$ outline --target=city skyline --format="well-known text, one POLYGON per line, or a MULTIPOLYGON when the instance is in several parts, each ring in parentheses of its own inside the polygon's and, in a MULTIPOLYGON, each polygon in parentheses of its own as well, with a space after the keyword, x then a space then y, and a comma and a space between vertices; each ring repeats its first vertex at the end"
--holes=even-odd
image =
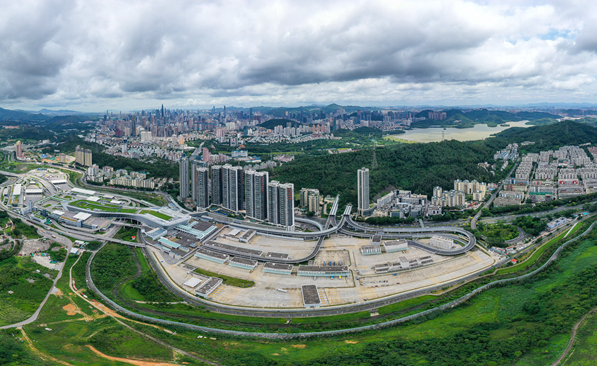
POLYGON ((107 4, 95 1, 65 3, 60 6, 36 1, 27 4, 7 3, 2 15, 5 26, 0 32, 4 53, 0 61, 0 107, 11 109, 37 110, 45 108, 98 112, 104 110, 140 110, 164 103, 173 108, 209 108, 214 105, 257 106, 291 106, 332 103, 369 106, 434 105, 512 105, 547 102, 592 102, 597 94, 597 82, 592 71, 597 60, 594 16, 597 5, 591 2, 527 1, 375 2, 283 2, 273 5, 268 2, 136 2, 107 4))

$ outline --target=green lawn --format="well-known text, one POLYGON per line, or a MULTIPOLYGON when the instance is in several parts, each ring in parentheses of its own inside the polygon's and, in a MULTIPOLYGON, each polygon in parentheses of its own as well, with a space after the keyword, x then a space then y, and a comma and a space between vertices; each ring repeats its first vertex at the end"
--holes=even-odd
POLYGON ((231 277, 219 274, 198 268, 194 270, 194 272, 208 276, 213 277, 217 277, 223 279, 223 283, 227 285, 246 288, 247 287, 252 287, 255 283, 252 281, 231 277))
POLYGON ((123 208, 118 211, 118 212, 123 213, 129 213, 134 214, 138 212, 138 209, 131 209, 123 208))
POLYGON ((167 221, 171 219, 172 217, 162 213, 152 210, 143 210, 139 213, 144 214, 149 214, 167 221))

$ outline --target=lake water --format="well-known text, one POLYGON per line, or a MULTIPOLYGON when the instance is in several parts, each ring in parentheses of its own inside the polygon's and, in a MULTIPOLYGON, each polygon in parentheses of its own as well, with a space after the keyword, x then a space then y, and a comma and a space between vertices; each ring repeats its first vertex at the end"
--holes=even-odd
POLYGON ((444 131, 444 136, 446 140, 454 139, 460 141, 482 140, 493 134, 495 134, 512 127, 532 127, 529 125, 525 125, 526 121, 520 121, 516 122, 507 122, 508 126, 489 127, 485 124, 478 124, 471 128, 465 128, 461 129, 457 128, 445 128, 445 132, 443 128, 434 128, 405 130, 404 134, 393 135, 394 137, 402 139, 420 142, 436 142, 442 140, 442 131, 444 131))

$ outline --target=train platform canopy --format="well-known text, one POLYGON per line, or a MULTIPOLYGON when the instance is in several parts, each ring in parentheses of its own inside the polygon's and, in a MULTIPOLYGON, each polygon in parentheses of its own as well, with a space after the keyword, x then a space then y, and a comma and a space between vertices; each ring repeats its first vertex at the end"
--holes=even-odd
MULTIPOLYGON (((96 192, 95 191, 78 188, 74 188, 70 191, 72 192, 84 195, 92 196, 96 194, 96 192)), ((52 183, 54 183, 53 181, 52 183)))

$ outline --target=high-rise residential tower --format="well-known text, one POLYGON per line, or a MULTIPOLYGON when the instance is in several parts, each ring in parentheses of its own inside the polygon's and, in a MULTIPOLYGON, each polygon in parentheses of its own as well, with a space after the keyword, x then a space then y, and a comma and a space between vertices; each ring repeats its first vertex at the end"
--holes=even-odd
POLYGON ((268 208, 267 203, 267 189, 269 181, 269 176, 267 172, 258 172, 254 170, 249 170, 245 172, 245 207, 247 216, 259 220, 266 220, 268 208))
POLYGON ((268 184, 268 218, 271 223, 278 225, 287 227, 290 231, 294 229, 294 185, 290 183, 282 184, 276 181, 273 181, 268 184))
POLYGON ((222 206, 232 211, 236 212, 243 209, 244 203, 244 172, 241 166, 233 166, 229 164, 225 164, 222 168, 222 206))
POLYGON ((198 208, 207 208, 210 206, 209 199, 209 169, 205 167, 196 167, 195 172, 194 170, 195 177, 194 181, 196 182, 196 203, 198 208))
POLYGON ((189 195, 190 191, 189 166, 189 158, 183 155, 179 162, 179 172, 180 192, 180 196, 182 200, 186 199, 189 195))
POLYGON ((222 166, 218 165, 211 166, 211 203, 217 205, 222 205, 223 201, 223 193, 222 170, 222 166))
POLYGON ((16 156, 18 157, 22 157, 23 156, 22 145, 21 141, 17 141, 15 145, 16 152, 16 156))
POLYGON ((369 207, 369 169, 363 167, 363 168, 359 169, 358 172, 358 214, 365 217, 365 211, 368 211, 369 207))

